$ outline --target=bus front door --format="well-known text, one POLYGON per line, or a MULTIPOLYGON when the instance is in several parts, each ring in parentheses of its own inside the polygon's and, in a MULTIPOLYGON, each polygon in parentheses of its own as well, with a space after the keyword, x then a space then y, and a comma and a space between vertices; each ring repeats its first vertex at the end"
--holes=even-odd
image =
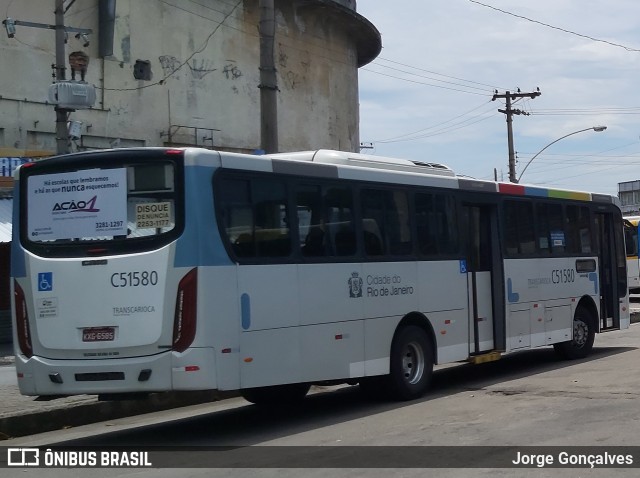
POLYGON ((473 355, 496 350, 503 350, 505 337, 504 326, 504 320, 500 320, 502 308, 498 295, 501 290, 500 282, 503 275, 498 242, 497 212, 494 204, 463 204, 463 215, 466 225, 466 270, 468 279, 469 327, 469 354, 473 355))
POLYGON ((619 298, 626 296, 626 285, 622 279, 618 265, 619 257, 623 254, 620 235, 624 233, 622 226, 618 225, 611 214, 596 213, 595 217, 597 229, 600 294, 600 330, 620 329, 620 321, 619 298))

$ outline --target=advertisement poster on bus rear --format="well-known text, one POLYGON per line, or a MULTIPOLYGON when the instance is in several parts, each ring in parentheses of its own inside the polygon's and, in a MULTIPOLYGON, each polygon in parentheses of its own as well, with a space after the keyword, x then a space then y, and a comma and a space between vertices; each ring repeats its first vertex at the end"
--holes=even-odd
POLYGON ((60 239, 91 238, 110 237, 127 234, 127 201, 126 168, 108 169, 100 169, 84 170, 54 174, 36 175, 28 178, 28 234, 32 241, 44 241, 60 239))

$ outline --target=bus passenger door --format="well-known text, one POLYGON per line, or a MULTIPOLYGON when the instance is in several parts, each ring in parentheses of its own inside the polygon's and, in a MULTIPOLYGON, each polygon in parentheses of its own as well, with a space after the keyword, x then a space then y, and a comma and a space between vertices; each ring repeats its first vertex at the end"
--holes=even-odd
POLYGON ((638 220, 634 218, 633 222, 623 218, 627 261, 627 273, 629 293, 638 293, 636 292, 640 287, 640 271, 638 245, 638 220))
POLYGON ((503 274, 498 243, 497 214, 495 206, 486 204, 480 205, 464 204, 462 213, 465 220, 467 230, 466 237, 466 266, 468 281, 470 346, 469 351, 471 355, 504 348, 504 321, 495 319, 501 315, 502 306, 496 295, 501 290, 500 281, 503 274))
POLYGON ((620 313, 619 298, 626 296, 626 291, 620 290, 626 283, 620 279, 617 263, 619 255, 623 255, 625 251, 618 250, 622 247, 619 235, 623 234, 622 224, 617 225, 612 214, 596 213, 595 215, 598 246, 600 311, 600 330, 620 328, 620 313))

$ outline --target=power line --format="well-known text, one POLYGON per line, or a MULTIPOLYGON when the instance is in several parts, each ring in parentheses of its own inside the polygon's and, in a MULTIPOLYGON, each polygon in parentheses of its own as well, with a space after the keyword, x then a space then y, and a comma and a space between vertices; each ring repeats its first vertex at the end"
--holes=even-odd
MULTIPOLYGON (((411 141, 432 137, 451 132, 470 126, 494 117, 498 113, 487 114, 491 110, 489 110, 457 123, 429 132, 416 136, 411 136, 412 135, 417 133, 411 133, 411 135, 404 135, 406 136, 410 136, 402 139, 375 141, 377 143, 387 144, 391 143, 411 141)), ((435 125, 424 130, 436 128, 439 125, 435 125)), ((442 125, 454 120, 452 120, 442 123, 442 125)))
MULTIPOLYGON (((507 89, 505 88, 501 88, 496 86, 465 79, 457 77, 436 72, 422 68, 381 57, 378 57, 373 63, 380 64, 376 62, 379 60, 411 68, 428 73, 433 74, 447 78, 483 86, 490 88, 493 90, 498 89, 507 89)), ((384 66, 383 64, 379 66, 384 66)))
POLYGON ((381 140, 374 141, 372 142, 386 143, 390 143, 405 137, 414 135, 443 125, 449 123, 470 113, 486 105, 488 103, 482 103, 482 104, 466 112, 452 118, 448 120, 426 127, 416 131, 395 136, 381 140))
POLYGON ((418 77, 447 84, 458 86, 465 88, 473 89, 486 92, 487 88, 482 88, 475 86, 470 86, 463 84, 431 77, 415 73, 397 68, 391 66, 385 65, 375 62, 372 63, 379 67, 385 68, 418 77))
MULTIPOLYGON (((206 9, 219 13, 223 15, 226 13, 223 11, 218 10, 210 6, 198 2, 194 0, 187 0, 194 4, 206 9)), ((223 0, 217 0, 221 3, 223 3, 231 7, 233 7, 233 5, 222 1, 223 0)))
MULTIPOLYGON (((210 18, 200 13, 197 13, 184 7, 173 4, 164 0, 158 0, 162 3, 166 5, 193 15, 216 23, 221 22, 216 19, 210 18)), ((202 7, 206 8, 222 15, 226 15, 226 13, 209 7, 205 7, 197 2, 193 2, 202 7)))
POLYGON ((640 52, 640 49, 630 47, 617 43, 606 40, 599 39, 594 37, 551 25, 543 22, 510 12, 475 0, 468 0, 468 1, 499 12, 534 23, 553 29, 597 42, 604 43, 616 47, 622 48, 631 52, 640 52))
MULTIPOLYGON (((633 166, 637 167, 638 161, 640 158, 640 151, 631 154, 617 155, 603 155, 606 153, 636 145, 638 145, 638 141, 603 150, 598 153, 577 155, 571 155, 556 153, 546 153, 538 158, 540 161, 531 173, 532 175, 543 174, 553 171, 568 169, 575 169, 576 165, 580 165, 593 167, 600 166, 607 166, 605 170, 611 169, 608 166, 620 167, 633 166), (570 156, 569 159, 558 160, 557 157, 570 156), (552 160, 547 159, 546 156, 557 156, 552 160), (550 168, 540 168, 540 166, 553 166, 550 168), (611 158, 616 159, 619 161, 611 161, 611 158)), ((520 153, 524 155, 530 153, 520 153)))
POLYGON ((360 70, 396 79, 413 83, 418 84, 444 89, 466 93, 471 94, 483 96, 487 96, 487 93, 482 93, 464 90, 440 85, 414 80, 409 79, 391 75, 366 68, 362 67, 360 70))
POLYGON ((532 111, 531 110, 530 114, 536 116, 594 116, 610 114, 611 115, 636 115, 640 114, 640 110, 615 110, 595 110, 571 111, 572 110, 561 111, 563 110, 555 111, 542 112, 538 110, 532 111))
POLYGON ((487 116, 478 115, 463 122, 452 125, 446 128, 422 135, 405 140, 399 140, 402 141, 410 141, 414 140, 427 138, 444 134, 459 130, 464 128, 487 120, 497 115, 497 112, 487 116), (477 117, 481 117, 475 121, 467 123, 467 122, 474 118, 479 118, 477 117))

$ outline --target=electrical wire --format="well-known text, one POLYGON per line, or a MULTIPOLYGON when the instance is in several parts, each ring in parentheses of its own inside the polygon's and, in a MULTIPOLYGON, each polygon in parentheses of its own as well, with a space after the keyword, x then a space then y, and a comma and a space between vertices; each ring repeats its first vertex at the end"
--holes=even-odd
POLYGON ((463 122, 452 125, 451 126, 422 135, 411 138, 405 140, 393 141, 394 142, 410 141, 432 137, 456 131, 481 122, 495 117, 498 113, 496 113, 486 116, 481 117, 481 115, 478 115, 470 119, 463 122), (474 118, 480 118, 475 121, 467 122, 474 118))
POLYGON ((10 8, 14 2, 16 0, 10 0, 6 8, 5 14, 5 18, 9 17, 9 12, 10 8))
POLYGON ((438 127, 451 122, 464 116, 475 111, 480 108, 486 105, 488 103, 482 103, 476 107, 466 112, 447 120, 421 129, 410 133, 407 133, 380 140, 372 141, 378 143, 391 143, 408 136, 412 136, 419 133, 438 127))
POLYGON ((474 84, 483 86, 493 89, 491 90, 499 89, 503 90, 507 90, 509 88, 501 88, 496 86, 457 77, 436 72, 422 68, 392 60, 387 58, 382 57, 378 57, 373 63, 379 64, 378 61, 384 61, 406 67, 411 68, 428 73, 433 74, 447 78, 474 84))
POLYGON ((379 67, 386 68, 395 71, 422 78, 443 83, 462 87, 482 91, 486 93, 487 88, 482 88, 475 86, 469 86, 464 84, 435 78, 415 73, 386 65, 381 64, 373 61, 372 65, 373 64, 379 67))
MULTIPOLYGON (((218 10, 212 7, 196 1, 194 0, 187 0, 190 2, 201 7, 224 15, 225 13, 224 11, 218 10)), ((221 0, 218 0, 219 3, 223 3, 228 6, 232 7, 234 5, 225 2, 221 0)))
POLYGON ((474 0, 467 0, 470 2, 499 12, 508 15, 534 23, 566 33, 597 42, 604 43, 614 47, 618 47, 630 52, 640 52, 640 49, 630 47, 617 43, 597 38, 555 26, 517 14, 474 0))
POLYGON ((444 125, 467 114, 460 115, 456 118, 437 124, 416 132, 403 135, 393 138, 385 140, 373 141, 376 143, 386 144, 393 143, 411 141, 422 139, 452 132, 488 119, 498 114, 497 112, 490 115, 486 115, 490 110, 473 116, 462 121, 445 126, 444 125), (427 130, 431 130, 433 131, 425 132, 416 136, 416 134, 427 130), (438 128, 440 126, 444 126, 441 128, 433 130, 434 128, 438 128))
POLYGON ((613 108, 589 109, 558 109, 536 110, 532 110, 529 114, 539 116, 579 116, 602 115, 606 114, 625 115, 635 115, 640 114, 640 108, 613 108))
MULTIPOLYGON (((576 165, 593 167, 596 166, 606 166, 605 170, 608 170, 610 166, 617 167, 637 166, 640 155, 640 151, 629 154, 617 155, 603 155, 606 153, 636 145, 638 145, 638 141, 634 141, 623 145, 601 151, 602 152, 591 154, 578 154, 572 155, 553 153, 547 153, 537 158, 538 162, 534 168, 530 171, 530 175, 543 174, 568 169, 575 169, 576 165), (568 155, 570 159, 557 159, 568 155), (550 161, 546 156, 556 156, 550 161)), ((529 153, 517 153, 524 154, 530 155, 529 153)))
POLYGON ((488 96, 488 93, 482 93, 464 90, 430 83, 399 77, 376 71, 368 68, 362 67, 360 70, 400 80, 423 85, 444 89, 466 93, 471 94, 482 96, 488 96))

